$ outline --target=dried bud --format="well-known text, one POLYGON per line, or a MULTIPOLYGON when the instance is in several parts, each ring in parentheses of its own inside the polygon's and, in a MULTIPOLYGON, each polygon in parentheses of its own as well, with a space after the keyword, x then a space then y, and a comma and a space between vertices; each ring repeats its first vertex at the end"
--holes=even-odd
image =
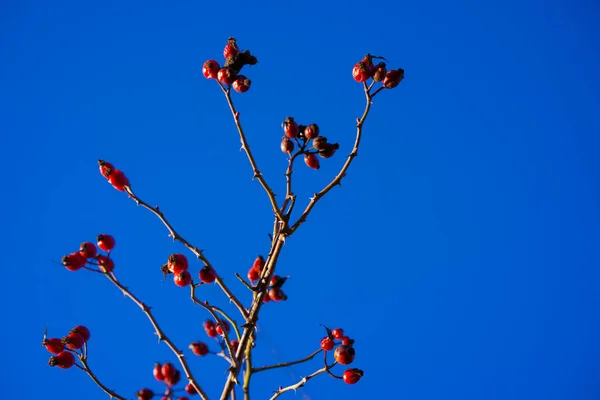
POLYGON ((339 148, 339 144, 337 143, 329 144, 331 143, 323 143, 323 148, 319 151, 319 155, 323 158, 329 158, 333 156, 338 148, 339 148))
POLYGON ((319 151, 325 148, 325 144, 327 143, 327 138, 322 136, 319 136, 313 139, 313 147, 318 151, 319 151))
POLYGON ((386 68, 386 64, 384 62, 380 62, 376 67, 376 68, 375 72, 373 76, 373 80, 376 82, 380 82, 381 81, 385 78, 387 70, 386 68))

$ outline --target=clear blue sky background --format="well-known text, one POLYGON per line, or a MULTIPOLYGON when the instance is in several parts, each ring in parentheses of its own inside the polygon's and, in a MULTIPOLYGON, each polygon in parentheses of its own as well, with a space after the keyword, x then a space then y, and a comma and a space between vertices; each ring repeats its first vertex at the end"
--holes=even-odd
MULTIPOLYGON (((188 291, 162 281, 159 268, 170 253, 186 250, 169 239, 159 220, 110 187, 98 173, 96 160, 103 157, 125 170, 139 196, 161 207, 179 231, 205 252, 238 295, 248 301, 248 292, 232 277, 235 271, 245 273, 257 254, 267 252, 272 220, 265 194, 252 176, 224 99, 216 84, 200 76, 205 59, 220 58, 226 38, 232 35, 258 56, 260 63, 247 72, 254 84, 248 93, 234 96, 260 167, 281 198, 286 157, 279 150, 281 120, 291 114, 304 123, 319 122, 324 135, 341 143, 341 151, 317 172, 301 166, 295 169, 299 207, 334 176, 353 143, 355 119, 365 106, 361 86, 351 79, 351 68, 365 52, 386 56, 392 66, 406 68, 406 80, 396 89, 377 97, 366 127, 363 147, 345 182, 318 205, 308 222, 287 244, 278 271, 292 277, 286 285, 289 302, 267 305, 261 318, 256 364, 267 364, 299 358, 316 349, 324 333, 319 323, 342 327, 357 340, 356 366, 367 371, 363 381, 352 387, 322 375, 312 381, 294 398, 397 399, 596 399, 600 396, 599 291, 599 149, 600 61, 599 6, 592 1, 244 2, 144 2, 7 1, 0 11, 0 147, 3 167, 0 244, 4 274, 1 282, 3 363, 1 378, 4 398, 99 399, 108 398, 80 371, 48 368, 48 354, 40 345, 45 324, 54 337, 81 323, 91 328, 90 365, 107 385, 130 397, 141 387, 161 388, 151 376, 152 362, 174 359, 164 344, 158 344, 144 315, 99 274, 70 272, 52 262, 101 232, 112 233, 118 239, 114 255, 118 277, 153 308, 165 331, 181 347, 205 337, 200 325, 208 314, 190 303, 188 291)), ((289 385, 322 365, 318 360, 292 368, 258 375, 253 387, 256 400, 265 398, 280 385, 289 385)), ((211 395, 219 394, 226 366, 221 358, 190 359, 197 377, 211 395)), ((226 306, 217 287, 205 287, 200 296, 226 306)))

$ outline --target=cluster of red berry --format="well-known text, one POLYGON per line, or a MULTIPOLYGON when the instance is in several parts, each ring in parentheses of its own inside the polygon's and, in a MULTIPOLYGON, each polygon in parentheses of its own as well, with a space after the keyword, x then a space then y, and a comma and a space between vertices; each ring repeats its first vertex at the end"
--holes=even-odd
POLYGON ((90 338, 90 332, 87 327, 80 325, 72 328, 68 335, 62 338, 47 338, 45 333, 42 344, 51 353, 56 355, 50 357, 48 364, 51 366, 57 366, 60 368, 66 369, 72 367, 75 363, 75 354, 80 355, 76 351, 81 349, 87 342, 90 338))
MULTIPOLYGON (((86 263, 94 266, 98 266, 101 272, 108 273, 112 272, 115 266, 114 262, 109 256, 109 255, 97 254, 98 250, 95 244, 91 242, 83 242, 80 246, 79 251, 65 255, 62 259, 62 264, 70 271, 76 271, 86 266, 86 263)), ((105 234, 101 234, 97 236, 97 244, 100 249, 109 253, 115 247, 115 240, 111 235, 105 234)), ((87 268, 90 269, 96 269, 92 268, 87 268)))
MULTIPOLYGON (((186 256, 182 254, 171 254, 168 258, 167 263, 162 266, 161 270, 165 275, 170 274, 174 274, 174 282, 177 286, 184 287, 192 283, 192 277, 188 270, 189 263, 186 256)), ((215 281, 216 275, 213 269, 210 266, 206 265, 199 271, 199 278, 204 283, 211 283, 215 281)))
POLYGON ((385 62, 379 62, 376 66, 372 60, 379 59, 384 59, 383 57, 373 56, 367 53, 364 58, 353 67, 352 74, 354 79, 358 82, 366 82, 368 79, 372 78, 374 82, 382 82, 383 88, 391 89, 396 87, 404 79, 404 70, 400 68, 388 71, 385 62))
MULTIPOLYGON (((225 320, 219 320, 216 322, 209 319, 204 322, 203 327, 208 337, 212 338, 216 338, 219 342, 222 348, 224 348, 224 343, 219 340, 218 336, 224 336, 224 330, 228 335, 231 329, 229 323, 225 320)), ((194 342, 190 347, 193 345, 192 351, 197 355, 203 355, 208 352, 208 348, 206 346, 206 353, 202 354, 198 354, 204 352, 206 345, 198 347, 198 346, 193 344, 199 342, 194 342), (201 350, 197 354, 195 349, 196 349, 201 350)), ((233 352, 236 353, 239 345, 239 340, 231 340, 231 344, 233 352)))
POLYGON ((295 150, 293 139, 300 148, 297 154, 304 154, 304 160, 306 165, 313 169, 320 169, 320 163, 317 154, 323 158, 331 158, 339 147, 339 143, 329 143, 326 137, 320 135, 320 130, 318 124, 300 125, 295 121, 293 117, 287 117, 282 124, 285 136, 283 136, 281 144, 281 151, 290 155, 295 150), (312 148, 316 151, 311 151, 306 147, 311 139, 312 141, 312 148), (301 144, 299 140, 303 140, 301 144))
POLYGON ((240 51, 235 38, 230 36, 222 54, 226 60, 222 69, 216 60, 209 60, 204 63, 202 70, 204 77, 208 79, 217 79, 222 85, 231 85, 235 91, 242 93, 249 90, 252 81, 245 76, 240 74, 242 68, 246 65, 255 65, 258 61, 256 57, 251 54, 249 50, 240 51))
POLYGON ((115 169, 112 164, 103 160, 98 161, 100 172, 108 181, 114 188, 120 191, 124 191, 126 186, 130 186, 129 180, 126 176, 121 170, 115 169))
MULTIPOLYGON (((153 370, 153 374, 156 380, 165 384, 166 388, 161 400, 169 400, 173 399, 175 389, 173 387, 180 381, 181 375, 180 371, 176 369, 172 363, 167 362, 163 364, 155 363, 153 370)), ((136 391, 136 396, 138 400, 149 400, 155 397, 155 393, 152 389, 144 388, 136 391)), ((184 389, 186 393, 192 395, 198 393, 191 383, 188 383, 184 389)), ((177 397, 177 400, 189 400, 186 396, 177 397)))
MULTIPOLYGON (((321 341, 320 346, 325 352, 333 350, 335 347, 334 358, 336 362, 343 365, 347 365, 353 362, 355 357, 354 340, 344 334, 343 328, 336 328, 332 330, 326 327, 327 335, 321 341), (340 342, 336 342, 337 339, 340 342)), ((364 374, 362 370, 355 368, 348 368, 343 374, 343 381, 348 384, 356 384, 364 374)))
MULTIPOLYGON (((265 303, 272 300, 276 302, 283 300, 287 300, 287 297, 281 288, 287 279, 287 277, 281 277, 277 275, 273 275, 269 283, 269 286, 263 300, 265 303)), ((255 260, 252 266, 248 272, 248 278, 250 282, 255 283, 259 280, 260 276, 265 264, 265 261, 263 257, 259 255, 255 260)))

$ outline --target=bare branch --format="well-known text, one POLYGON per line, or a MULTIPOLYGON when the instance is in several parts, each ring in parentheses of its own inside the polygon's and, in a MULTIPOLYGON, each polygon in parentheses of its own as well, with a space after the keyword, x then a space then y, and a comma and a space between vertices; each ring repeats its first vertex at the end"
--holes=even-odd
POLYGON ((78 355, 82 366, 75 364, 79 368, 87 373, 90 378, 107 394, 109 395, 111 399, 126 400, 126 398, 118 394, 114 391, 107 388, 96 376, 91 370, 89 366, 87 361, 87 357, 82 355, 78 355))
POLYGON ((253 369, 251 372, 256 373, 267 370, 286 367, 293 365, 299 364, 310 360, 312 359, 323 350, 319 349, 312 353, 308 356, 302 359, 294 361, 281 363, 273 365, 265 366, 253 369))
POLYGON ((280 387, 270 399, 270 400, 274 400, 287 391, 294 390, 294 391, 303 386, 311 379, 316 376, 326 371, 333 366, 326 366, 322 368, 303 378, 297 383, 293 385, 288 386, 284 388, 280 387))

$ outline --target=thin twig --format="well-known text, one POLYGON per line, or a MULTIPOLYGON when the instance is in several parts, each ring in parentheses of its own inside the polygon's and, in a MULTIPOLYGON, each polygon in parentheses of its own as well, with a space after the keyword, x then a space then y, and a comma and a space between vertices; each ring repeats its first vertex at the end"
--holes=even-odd
POLYGON ((326 366, 322 368, 303 378, 297 383, 293 385, 288 386, 284 388, 280 387, 270 399, 271 400, 278 398, 282 394, 286 392, 291 390, 295 390, 305 385, 309 380, 318 375, 322 373, 327 371, 331 366, 326 366))
POLYGON ((191 383, 203 400, 208 400, 208 396, 203 390, 193 376, 183 352, 176 347, 172 341, 168 338, 159 325, 152 313, 150 307, 140 300, 118 281, 114 273, 107 273, 106 276, 115 286, 121 290, 123 294, 131 299, 137 306, 141 308, 150 321, 154 328, 159 340, 165 342, 178 359, 185 373, 189 383, 191 383))
POLYGON ((114 391, 107 388, 96 376, 91 370, 87 362, 87 358, 80 354, 79 359, 82 365, 74 364, 79 368, 87 373, 90 378, 107 394, 113 399, 126 400, 126 398, 118 394, 114 391))
POLYGON ((308 361, 312 359, 323 350, 319 349, 304 358, 299 360, 271 365, 255 368, 251 371, 254 373, 258 373, 259 372, 277 368, 281 368, 302 363, 308 361))
POLYGON ((125 186, 125 190, 134 201, 151 212, 156 215, 170 232, 169 236, 183 244, 212 270, 215 276, 215 280, 217 284, 228 297, 230 301, 234 303, 244 318, 247 318, 247 312, 242 304, 225 284, 222 278, 218 274, 216 270, 205 256, 204 257, 203 251, 192 245, 189 242, 176 232, 172 225, 166 219, 163 212, 159 210, 158 206, 153 207, 139 198, 132 190, 129 186, 125 186))
POLYGON ((284 218, 279 208, 273 191, 264 178, 258 168, 245 136, 243 129, 239 120, 240 115, 235 108, 231 98, 230 90, 225 88, 220 82, 218 82, 226 98, 234 119, 234 121, 239 133, 242 146, 246 153, 249 161, 253 170, 254 176, 260 183, 263 187, 269 198, 273 211, 279 220, 284 221, 284 218))
POLYGON ((254 288, 247 282, 246 281, 240 274, 236 272, 235 275, 245 287, 249 289, 249 290, 254 292, 255 290, 255 288, 254 288))

